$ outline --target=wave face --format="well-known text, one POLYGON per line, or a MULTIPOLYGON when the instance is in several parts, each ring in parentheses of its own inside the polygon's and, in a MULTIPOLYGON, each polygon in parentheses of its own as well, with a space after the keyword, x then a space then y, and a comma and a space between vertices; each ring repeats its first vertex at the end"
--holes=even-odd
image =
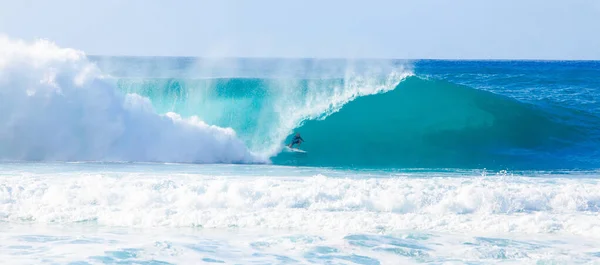
POLYGON ((59 160, 76 161, 87 160, 187 162, 210 163, 249 163, 257 160, 236 136, 234 130, 208 125, 196 117, 183 118, 175 113, 166 113, 159 115, 154 111, 149 100, 138 95, 118 93, 114 86, 103 80, 101 71, 79 51, 61 48, 47 41, 27 43, 0 36, 0 160, 59 160))
MULTIPOLYGON (((586 124, 560 121, 566 117, 554 116, 548 111, 538 107, 485 91, 437 80, 427 80, 416 77, 411 77, 392 91, 382 94, 359 98, 325 119, 307 121, 296 130, 307 138, 302 147, 311 153, 301 156, 283 153, 274 158, 275 163, 288 164, 329 166, 349 165, 359 167, 417 167, 500 168, 504 167, 536 169, 568 167, 574 162, 568 159, 568 155, 583 154, 590 151, 580 145, 595 138, 588 133, 599 123, 596 117, 586 117, 586 124)), ((576 111, 563 111, 562 116, 576 116, 576 111)))

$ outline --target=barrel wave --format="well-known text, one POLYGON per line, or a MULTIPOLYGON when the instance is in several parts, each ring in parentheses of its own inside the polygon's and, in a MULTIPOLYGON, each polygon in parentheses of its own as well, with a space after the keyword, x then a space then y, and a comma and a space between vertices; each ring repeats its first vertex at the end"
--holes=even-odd
POLYGON ((401 83, 393 90, 385 93, 359 98, 347 104, 339 111, 322 120, 308 120, 295 130, 303 135, 306 140, 301 146, 309 154, 281 153, 272 159, 277 164, 366 167, 479 168, 541 169, 573 167, 573 157, 577 157, 577 166, 588 166, 586 155, 590 153, 589 147, 598 144, 594 126, 599 124, 595 117, 574 111, 561 109, 561 115, 555 107, 545 107, 528 104, 489 92, 438 80, 428 80, 413 76, 401 83))
POLYGON ((237 77, 227 78, 119 78, 116 83, 122 93, 140 95, 151 100, 154 107, 159 113, 175 112, 184 116, 196 116, 207 123, 234 129, 236 133, 253 152, 265 158, 269 158, 282 150, 282 143, 288 134, 307 120, 322 119, 344 107, 347 103, 361 97, 385 92, 393 89, 411 73, 400 66, 388 72, 366 73, 350 73, 342 77, 312 78, 241 78, 237 77))
POLYGON ((267 157, 273 164, 301 166, 320 166, 350 168, 447 168, 528 169, 592 168, 597 166, 592 158, 598 145, 598 126, 600 122, 596 115, 552 103, 526 102, 502 95, 447 81, 397 71, 393 74, 347 78, 302 79, 238 78, 180 79, 174 78, 120 79, 118 85, 123 92, 140 94, 151 99, 155 107, 161 112, 173 111, 185 115, 195 115, 212 124, 233 128, 250 149, 267 157), (283 146, 289 143, 294 132, 300 132, 306 141, 300 146, 307 154, 287 152, 283 146))

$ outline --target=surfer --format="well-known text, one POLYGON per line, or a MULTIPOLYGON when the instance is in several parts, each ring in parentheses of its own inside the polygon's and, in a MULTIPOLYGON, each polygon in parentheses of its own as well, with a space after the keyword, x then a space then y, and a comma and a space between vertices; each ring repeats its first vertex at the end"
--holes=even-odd
POLYGON ((291 144, 290 142, 289 146, 291 149, 294 144, 297 144, 299 148, 301 142, 304 142, 303 138, 300 135, 300 133, 296 133, 296 134, 293 138, 291 144))

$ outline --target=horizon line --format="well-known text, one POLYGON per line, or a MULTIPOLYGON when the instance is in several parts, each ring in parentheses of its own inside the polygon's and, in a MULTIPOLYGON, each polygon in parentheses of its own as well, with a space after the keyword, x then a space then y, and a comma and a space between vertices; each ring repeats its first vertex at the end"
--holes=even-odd
POLYGON ((369 57, 287 57, 283 56, 279 57, 273 56, 224 56, 220 57, 216 56, 188 56, 166 55, 112 55, 88 54, 87 57, 111 57, 134 58, 180 58, 203 59, 245 59, 268 60, 308 60, 306 59, 315 60, 387 60, 410 61, 524 61, 559 62, 593 62, 600 61, 600 59, 547 59, 525 58, 520 59, 512 58, 495 58, 491 59, 477 58, 417 58, 409 59, 405 58, 369 57))

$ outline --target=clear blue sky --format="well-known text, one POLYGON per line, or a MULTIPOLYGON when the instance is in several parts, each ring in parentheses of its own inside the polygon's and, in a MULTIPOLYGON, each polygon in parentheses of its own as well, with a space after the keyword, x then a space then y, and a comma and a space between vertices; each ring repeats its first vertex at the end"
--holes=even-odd
POLYGON ((193 56, 322 57, 356 57, 482 59, 600 59, 600 0, 381 0, 310 0, 296 1, 274 0, 217 0, 211 1, 189 0, 0 0, 0 34, 22 39, 47 38, 61 46, 80 49, 89 54, 110 55, 193 56))

